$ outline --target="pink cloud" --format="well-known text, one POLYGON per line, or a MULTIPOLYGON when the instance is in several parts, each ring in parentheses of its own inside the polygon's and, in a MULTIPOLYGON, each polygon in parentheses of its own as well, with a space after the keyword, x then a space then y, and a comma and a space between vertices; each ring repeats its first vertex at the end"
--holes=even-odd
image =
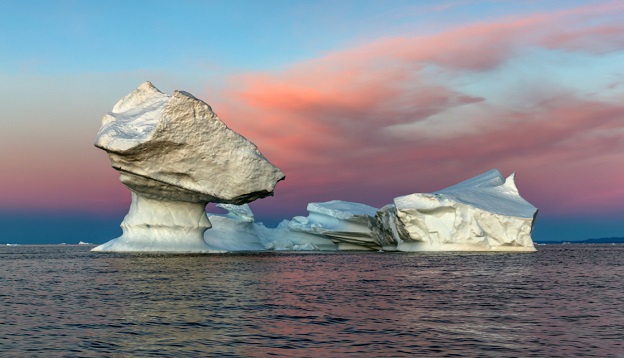
POLYGON ((287 180, 278 186, 276 197, 255 205, 285 215, 294 210, 304 211, 306 202, 338 199, 358 201, 378 206, 389 203, 394 196, 412 192, 437 190, 496 166, 507 174, 519 170, 519 187, 526 197, 544 210, 559 213, 576 212, 585 208, 611 210, 624 200, 614 181, 598 180, 593 176, 622 178, 624 171, 618 157, 604 155, 615 152, 624 153, 624 104, 581 98, 570 89, 553 98, 537 98, 529 110, 513 109, 464 92, 452 83, 466 71, 486 74, 529 48, 537 48, 598 53, 606 48, 624 50, 624 28, 597 23, 596 16, 623 10, 620 5, 581 8, 568 11, 466 26, 435 35, 406 38, 388 38, 297 64, 281 73, 249 73, 232 78, 226 101, 213 106, 228 125, 254 141, 265 155, 286 173, 287 180), (595 194, 573 195, 579 188, 595 194), (600 189, 586 183, 599 183, 600 189))
POLYGON ((550 48, 558 48, 573 51, 586 51, 596 53, 600 53, 621 50, 624 46, 624 26, 620 25, 609 25, 605 26, 598 26, 590 28, 576 28, 560 31, 544 38, 541 43, 544 46, 550 48))

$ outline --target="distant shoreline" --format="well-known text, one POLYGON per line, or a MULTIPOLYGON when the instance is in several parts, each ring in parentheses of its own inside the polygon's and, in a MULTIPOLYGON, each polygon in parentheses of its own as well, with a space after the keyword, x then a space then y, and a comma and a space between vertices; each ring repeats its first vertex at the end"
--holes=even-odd
POLYGON ((564 240, 558 241, 552 241, 534 240, 534 244, 624 244, 624 237, 611 237, 609 238, 593 238, 577 241, 568 241, 564 240))

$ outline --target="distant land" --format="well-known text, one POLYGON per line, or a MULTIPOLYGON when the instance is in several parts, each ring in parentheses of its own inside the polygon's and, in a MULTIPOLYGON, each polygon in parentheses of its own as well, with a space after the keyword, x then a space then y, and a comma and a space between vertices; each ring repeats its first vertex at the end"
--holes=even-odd
POLYGON ((608 244, 613 243, 620 244, 624 244, 624 237, 609 237, 607 238, 592 238, 584 240, 576 241, 552 241, 534 240, 534 244, 562 244, 566 243, 573 244, 608 244))

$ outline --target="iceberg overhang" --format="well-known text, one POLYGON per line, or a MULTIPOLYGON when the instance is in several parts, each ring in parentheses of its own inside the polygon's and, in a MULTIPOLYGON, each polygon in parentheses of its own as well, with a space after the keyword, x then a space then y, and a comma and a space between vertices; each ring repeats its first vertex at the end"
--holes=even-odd
POLYGON ((271 195, 277 182, 284 179, 283 172, 266 160, 255 145, 226 126, 217 116, 209 105, 184 91, 175 91, 172 96, 161 92, 148 81, 115 104, 112 111, 103 117, 102 124, 96 138, 95 146, 107 152, 113 168, 120 172, 120 180, 132 193, 132 205, 121 226, 124 234, 120 237, 93 249, 93 251, 156 251, 179 252, 210 252, 203 239, 203 232, 211 227, 205 212, 205 205, 209 202, 242 204, 271 195))

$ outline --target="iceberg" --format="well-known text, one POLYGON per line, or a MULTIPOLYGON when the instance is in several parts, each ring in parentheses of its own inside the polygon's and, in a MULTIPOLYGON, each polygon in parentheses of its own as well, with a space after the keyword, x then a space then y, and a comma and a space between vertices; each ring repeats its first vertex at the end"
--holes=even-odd
POLYGON ((395 198, 393 203, 380 209, 371 222, 371 230, 376 242, 386 250, 411 251, 536 251, 531 236, 534 220, 539 210, 521 197, 515 184, 515 172, 505 179, 498 170, 494 169, 475 177, 433 193, 416 193, 395 198))
MULTIPOLYGON (((285 220, 275 229, 267 228, 263 225, 253 223, 252 214, 246 211, 244 230, 238 229, 239 235, 231 235, 231 239, 256 237, 255 241, 258 248, 261 243, 267 250, 373 250, 396 251, 508 251, 531 252, 535 250, 531 235, 534 220, 538 209, 521 197, 515 184, 515 172, 505 179, 498 170, 494 169, 475 177, 433 193, 416 193, 395 198, 392 203, 379 209, 363 204, 336 200, 320 203, 311 203, 307 205, 308 217, 297 216, 290 220, 285 220)), ((229 227, 236 227, 219 221, 229 227)), ((210 237, 210 230, 205 235, 210 237)))
POLYGON ((254 216, 251 210, 247 204, 240 205, 226 204, 218 204, 216 206, 228 211, 226 214, 209 214, 208 217, 212 225, 211 229, 204 232, 204 240, 211 250, 218 251, 251 251, 266 250, 260 239, 257 228, 260 224, 254 223, 254 216))
POLYGON ((261 223, 256 223, 252 212, 248 205, 216 204, 220 208, 226 210, 227 214, 209 214, 208 217, 212 224, 212 228, 204 233, 204 240, 211 250, 220 251, 248 251, 271 250, 290 250, 294 251, 325 250, 335 251, 337 247, 333 242, 326 238, 299 232, 290 231, 287 226, 288 221, 284 221, 276 228, 267 228, 261 223))
POLYGON ((121 224, 123 235, 93 249, 93 251, 113 251, 118 252, 141 251, 196 252, 209 252, 213 249, 204 241, 204 232, 212 226, 204 209, 208 202, 240 205, 271 195, 277 182, 284 179, 284 174, 276 167, 266 160, 255 145, 226 126, 206 103, 183 91, 175 91, 172 96, 161 92, 149 82, 146 82, 115 104, 111 112, 104 116, 94 145, 107 152, 113 168, 119 171, 121 182, 131 190, 132 200, 129 211, 121 224))
POLYGON ((323 203, 308 203, 308 217, 297 216, 290 220, 284 220, 275 228, 267 228, 261 223, 256 223, 252 212, 248 205, 242 205, 216 204, 221 208, 226 210, 227 214, 208 214, 209 219, 213 227, 204 234, 205 241, 211 250, 220 251, 274 250, 305 251, 368 250, 376 250, 382 247, 375 243, 368 226, 377 209, 363 204, 335 200, 323 203))
POLYGON ((336 200, 320 203, 309 203, 307 207, 309 214, 307 217, 298 216, 289 221, 283 222, 280 227, 294 233, 301 233, 326 238, 335 244, 338 250, 377 250, 382 247, 375 242, 369 228, 369 222, 376 213, 377 209, 367 205, 358 203, 336 200))
POLYGON ((255 222, 254 215, 247 203, 273 194, 276 184, 285 178, 283 173, 263 156, 255 145, 226 126, 206 103, 183 91, 175 91, 173 95, 164 94, 149 82, 145 83, 116 103, 111 112, 104 116, 94 145, 107 152, 113 168, 120 172, 120 181, 130 190, 132 199, 129 211, 121 224, 123 235, 97 247, 91 251, 114 252, 175 252, 182 253, 277 250, 382 250, 405 251, 536 251, 530 235, 538 209, 521 197, 515 184, 515 173, 506 178, 496 169, 433 193, 415 193, 394 198, 393 202, 379 209, 363 204, 338 200, 308 203, 308 217, 299 216, 283 221, 274 229, 255 222), (227 213, 206 215, 205 207, 211 201, 227 213))

